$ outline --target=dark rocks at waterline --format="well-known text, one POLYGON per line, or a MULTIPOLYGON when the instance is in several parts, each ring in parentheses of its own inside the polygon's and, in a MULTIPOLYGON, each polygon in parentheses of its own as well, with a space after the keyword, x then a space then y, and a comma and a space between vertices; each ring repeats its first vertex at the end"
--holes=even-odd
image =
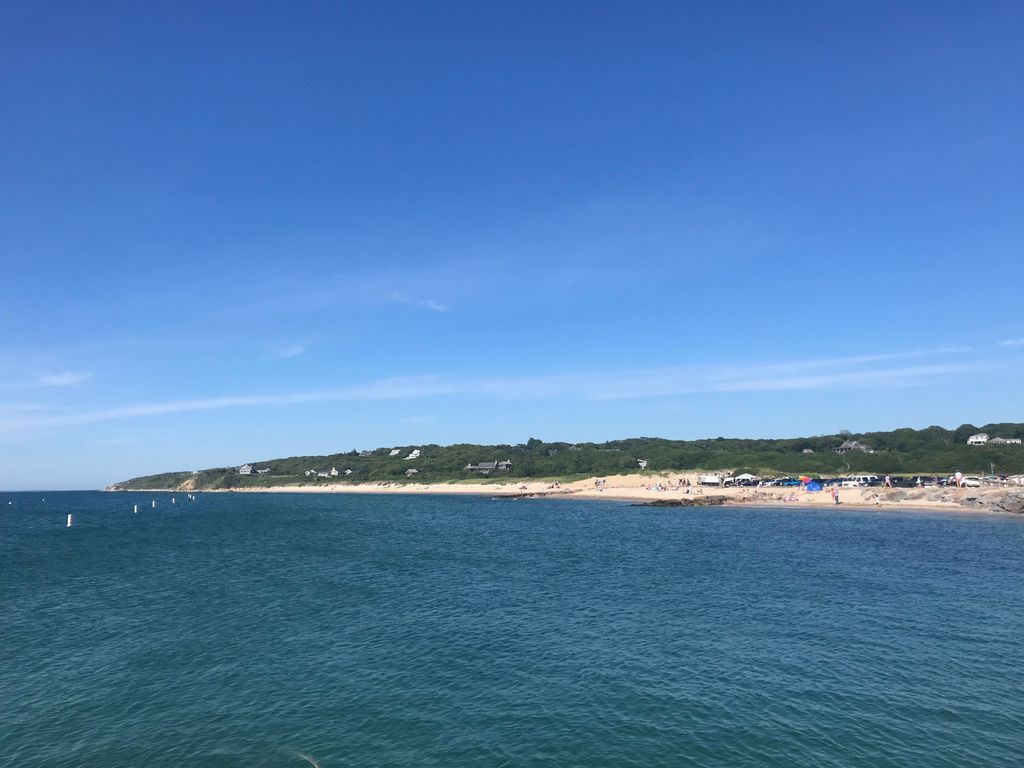
POLYGON ((960 506, 979 508, 989 511, 1013 514, 1024 514, 1024 490, 1013 490, 997 496, 977 497, 968 497, 960 501, 960 506))
POLYGON ((729 497, 723 496, 703 496, 699 497, 682 499, 659 499, 647 502, 636 503, 630 506, 647 507, 693 507, 720 506, 725 504, 729 501, 729 497))

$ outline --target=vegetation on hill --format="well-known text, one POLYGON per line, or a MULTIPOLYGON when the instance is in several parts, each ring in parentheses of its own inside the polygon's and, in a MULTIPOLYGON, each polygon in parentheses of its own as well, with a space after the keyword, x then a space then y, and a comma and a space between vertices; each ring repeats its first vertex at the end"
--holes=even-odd
POLYGON ((683 441, 654 438, 637 438, 597 443, 546 442, 535 438, 518 445, 474 445, 470 444, 402 446, 397 456, 391 456, 394 445, 369 451, 249 461, 253 468, 270 470, 264 474, 240 475, 237 466, 145 476, 114 484, 113 490, 140 490, 178 488, 190 490, 255 488, 273 486, 344 482, 446 482, 489 479, 566 478, 639 472, 639 459, 646 462, 646 472, 693 470, 737 470, 768 474, 803 474, 833 476, 856 472, 903 474, 949 474, 958 469, 968 474, 1024 474, 1024 445, 967 446, 967 437, 978 432, 1005 438, 1024 438, 1024 424, 1007 423, 978 426, 967 424, 953 430, 933 426, 923 430, 899 429, 888 432, 852 433, 789 439, 712 439, 683 441), (492 470, 487 474, 465 469, 467 465, 511 460, 510 470, 492 470), (849 439, 870 447, 874 452, 849 451, 841 455, 834 450, 849 439), (326 471, 336 468, 339 476, 327 478, 306 475, 309 470, 326 471), (404 458, 417 447, 421 454, 411 461, 404 458))

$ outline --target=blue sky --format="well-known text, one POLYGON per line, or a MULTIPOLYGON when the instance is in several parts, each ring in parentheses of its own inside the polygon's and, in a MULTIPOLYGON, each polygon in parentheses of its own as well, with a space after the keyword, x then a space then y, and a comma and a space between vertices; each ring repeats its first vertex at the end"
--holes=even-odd
POLYGON ((1024 141, 1024 7, 1019 3, 248 3, 39 3, 0 5, 0 308, 0 488, 95 487, 138 474, 394 444, 608 439, 639 435, 764 437, 1024 419, 1024 141))

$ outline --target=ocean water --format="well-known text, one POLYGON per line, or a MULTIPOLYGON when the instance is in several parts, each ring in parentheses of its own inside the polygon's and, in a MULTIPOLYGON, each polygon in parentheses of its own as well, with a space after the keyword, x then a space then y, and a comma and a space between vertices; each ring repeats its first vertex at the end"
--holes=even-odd
POLYGON ((653 509, 617 503, 447 497, 206 494, 194 502, 164 494, 0 494, 0 765, 34 767, 308 766, 304 753, 323 766, 652 766, 928 766, 1010 766, 1024 764, 1024 520, 1009 517, 778 509, 653 509))

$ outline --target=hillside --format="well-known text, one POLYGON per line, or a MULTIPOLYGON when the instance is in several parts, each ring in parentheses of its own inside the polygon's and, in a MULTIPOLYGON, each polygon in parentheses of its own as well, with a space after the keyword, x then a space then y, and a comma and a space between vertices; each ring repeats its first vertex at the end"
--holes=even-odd
POLYGON ((1024 444, 968 446, 967 437, 979 432, 1002 438, 1024 438, 1024 423, 976 425, 967 424, 951 430, 933 426, 923 430, 899 429, 888 432, 850 433, 789 439, 713 439, 682 441, 653 438, 638 438, 597 443, 546 442, 534 438, 518 445, 474 445, 470 444, 405 446, 395 446, 336 454, 247 461, 254 469, 269 470, 262 474, 241 475, 236 466, 166 473, 135 478, 110 485, 109 490, 140 490, 161 489, 206 490, 342 482, 441 482, 493 478, 566 478, 639 472, 639 460, 645 461, 647 472, 696 469, 753 471, 759 473, 837 475, 860 471, 897 474, 948 474, 958 469, 968 474, 1024 474, 1024 444), (466 469, 467 465, 511 461, 511 468, 483 473, 466 469), (871 447, 872 453, 852 450, 840 455, 835 450, 849 440, 871 447), (318 477, 305 474, 311 470, 327 472, 337 469, 337 477, 318 477), (415 448, 421 452, 415 459, 405 459, 415 448))

